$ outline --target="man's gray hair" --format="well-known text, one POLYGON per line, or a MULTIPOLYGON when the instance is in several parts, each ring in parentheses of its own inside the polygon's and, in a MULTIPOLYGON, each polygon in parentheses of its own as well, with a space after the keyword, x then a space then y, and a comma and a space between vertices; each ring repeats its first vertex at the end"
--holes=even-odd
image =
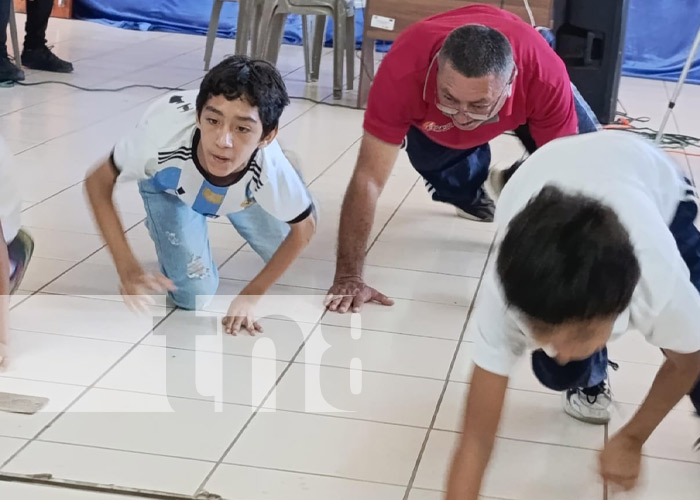
POLYGON ((503 34, 492 28, 476 24, 460 26, 453 30, 446 39, 440 51, 440 59, 449 61, 459 73, 468 78, 479 78, 489 75, 498 75, 508 79, 513 69, 514 64, 511 44, 503 34))

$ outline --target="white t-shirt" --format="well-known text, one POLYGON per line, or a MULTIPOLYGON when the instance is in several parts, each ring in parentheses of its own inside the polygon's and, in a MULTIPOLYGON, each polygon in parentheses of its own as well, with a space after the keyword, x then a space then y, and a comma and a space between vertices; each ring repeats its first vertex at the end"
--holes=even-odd
POLYGON ((20 228, 20 222, 21 200, 14 176, 12 154, 4 141, 0 136, 0 221, 5 242, 10 243, 16 236, 20 228))
POLYGON ((139 180, 149 178, 156 189, 174 195, 198 213, 213 218, 241 211, 254 201, 274 217, 285 222, 300 222, 312 212, 312 200, 302 179, 283 153, 278 142, 274 141, 256 153, 237 181, 232 185, 223 187, 213 184, 211 178, 198 162, 196 154, 200 133, 196 125, 196 111, 195 104, 198 91, 194 90, 166 96, 150 106, 135 129, 115 145, 112 158, 122 180, 139 180))
MULTIPOLYGON (((700 294, 690 281, 689 271, 679 252, 676 242, 668 228, 681 201, 687 198, 688 187, 673 161, 651 143, 628 132, 603 131, 559 139, 549 143, 534 153, 512 177, 499 197, 496 210, 497 241, 501 240, 509 223, 545 185, 554 185, 567 192, 583 194, 599 200, 614 210, 629 233, 641 268, 641 277, 628 309, 618 317, 613 330, 613 339, 631 330, 638 330, 655 346, 683 353, 700 351, 700 294)), ((536 348, 519 313, 507 306, 495 269, 494 259, 487 270, 469 327, 476 343, 474 362, 486 371, 507 376, 516 360, 529 349, 536 348)))

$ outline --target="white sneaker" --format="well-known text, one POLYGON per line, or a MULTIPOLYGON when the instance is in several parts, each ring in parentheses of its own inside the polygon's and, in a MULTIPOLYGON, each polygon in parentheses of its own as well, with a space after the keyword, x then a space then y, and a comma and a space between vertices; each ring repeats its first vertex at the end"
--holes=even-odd
POLYGON ((574 389, 569 390, 563 393, 563 407, 565 412, 572 417, 583 422, 600 425, 608 423, 611 417, 610 408, 612 401, 612 397, 610 391, 604 382, 595 388, 600 392, 590 389, 574 389))
POLYGON ((487 179, 484 184, 484 188, 493 201, 497 201, 506 182, 506 170, 502 169, 492 168, 489 171, 487 179))

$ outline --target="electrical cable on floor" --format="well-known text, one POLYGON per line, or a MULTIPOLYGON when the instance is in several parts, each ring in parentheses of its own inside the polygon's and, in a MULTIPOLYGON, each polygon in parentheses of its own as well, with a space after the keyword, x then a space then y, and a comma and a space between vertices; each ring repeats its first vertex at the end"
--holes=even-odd
MULTIPOLYGON (((67 82, 48 80, 37 82, 28 83, 22 82, 10 82, 10 84, 28 87, 52 84, 56 84, 65 86, 79 90, 89 92, 118 92, 129 89, 138 88, 147 88, 156 90, 171 91, 186 91, 187 89, 173 87, 149 85, 150 84, 134 84, 116 88, 90 88, 81 86, 67 82)), ((327 102, 307 97, 299 96, 289 96, 290 99, 307 101, 319 105, 343 108, 355 110, 360 110, 357 107, 344 104, 327 102)))
POLYGON ((55 84, 62 85, 88 92, 117 92, 134 88, 148 88, 157 90, 176 91, 181 91, 186 90, 181 88, 175 88, 163 86, 158 86, 147 84, 134 84, 116 88, 89 88, 66 82, 49 80, 48 81, 44 81, 28 83, 22 82, 14 82, 15 85, 28 87, 49 84, 55 84))
MULTIPOLYGON (((655 141, 658 131, 649 127, 640 127, 633 124, 638 123, 642 124, 650 122, 650 117, 646 116, 636 117, 629 115, 619 99, 618 103, 623 110, 616 113, 617 117, 613 123, 602 127, 605 129, 620 130, 638 134, 650 140, 655 141)), ((684 149, 688 147, 700 147, 700 138, 682 134, 664 133, 664 134, 659 144, 662 149, 673 150, 684 149)))
MULTIPOLYGON (((633 123, 647 123, 651 120, 648 116, 633 117, 627 113, 622 103, 618 101, 623 110, 617 112, 618 117, 613 124, 604 126, 605 129, 616 129, 639 134, 651 140, 655 139, 657 131, 648 127, 636 127, 633 123)), ((114 88, 88 88, 67 82, 48 80, 29 83, 21 82, 10 82, 17 85, 28 87, 50 84, 57 84, 88 92, 118 92, 129 89, 138 88, 146 88, 165 91, 183 91, 188 90, 182 88, 141 84, 135 84, 114 88)), ((682 149, 688 147, 700 147, 700 138, 682 134, 665 133, 660 144, 663 149, 682 149)), ((361 110, 354 106, 345 104, 328 102, 303 96, 289 96, 290 99, 305 101, 318 105, 356 110, 361 110)))

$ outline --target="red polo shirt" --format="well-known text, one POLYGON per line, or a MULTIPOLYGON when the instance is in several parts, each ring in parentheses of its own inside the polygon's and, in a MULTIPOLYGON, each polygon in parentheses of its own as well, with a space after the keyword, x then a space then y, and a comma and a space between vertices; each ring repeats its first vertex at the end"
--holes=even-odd
POLYGON ((527 122, 534 141, 540 146, 559 137, 576 134, 577 130, 577 118, 570 81, 564 64, 539 33, 515 15, 503 10, 483 5, 475 5, 454 10, 420 21, 407 29, 399 36, 382 62, 371 87, 364 123, 365 131, 387 143, 400 144, 411 126, 415 126, 435 142, 454 149, 468 149, 488 142, 502 133, 513 130, 527 122), (463 131, 454 126, 451 119, 440 112, 435 106, 437 63, 427 73, 434 57, 451 31, 466 24, 480 24, 496 29, 510 41, 518 73, 513 85, 512 94, 506 101, 496 121, 484 124, 473 130, 463 131))

